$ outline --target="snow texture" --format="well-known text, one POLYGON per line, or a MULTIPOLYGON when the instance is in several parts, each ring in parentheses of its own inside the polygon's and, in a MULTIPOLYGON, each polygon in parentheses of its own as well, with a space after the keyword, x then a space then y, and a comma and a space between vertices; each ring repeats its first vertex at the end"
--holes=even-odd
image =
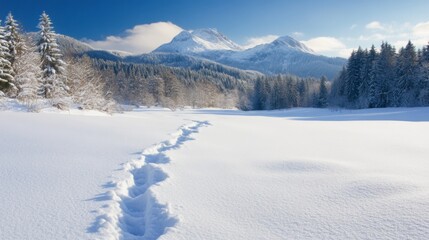
POLYGON ((117 189, 106 192, 106 197, 111 197, 113 202, 109 207, 108 213, 98 217, 95 226, 99 226, 100 230, 103 234, 103 239, 146 239, 144 240, 156 239, 166 232, 169 228, 174 226, 177 221, 177 219, 169 215, 167 206, 159 203, 151 189, 154 186, 165 180, 169 176, 158 166, 161 164, 169 164, 170 158, 165 154, 171 150, 180 148, 185 142, 191 140, 190 135, 197 132, 200 127, 208 125, 208 122, 202 122, 194 121, 193 123, 183 126, 169 139, 142 151, 140 159, 131 161, 125 164, 123 170, 127 172, 129 177, 114 184, 117 189))
POLYGON ((214 29, 198 29, 196 30, 187 31, 185 30, 180 33, 169 43, 163 45, 156 49, 155 52, 166 52, 189 53, 194 53, 206 51, 217 50, 223 50, 238 51, 244 49, 214 29))
POLYGON ((429 108, 397 108, 335 111, 324 109, 301 109, 249 112, 213 109, 173 111, 161 109, 142 108, 122 114, 109 115, 75 111, 63 112, 26 113, 13 111, 1 111, 0 140, 0 179, 2 190, 0 197, 0 239, 271 239, 426 239, 429 234, 429 171, 427 139, 429 135, 429 108))
POLYGON ((345 59, 327 57, 315 54, 315 52, 302 43, 289 36, 282 36, 270 43, 259 45, 249 49, 244 49, 217 31, 212 29, 202 29, 193 31, 183 31, 170 42, 165 44, 154 50, 152 54, 159 53, 178 53, 191 55, 205 58, 222 64, 247 70, 254 70, 269 74, 287 73, 303 77, 317 77, 326 76, 331 79, 334 78, 345 64, 345 59))

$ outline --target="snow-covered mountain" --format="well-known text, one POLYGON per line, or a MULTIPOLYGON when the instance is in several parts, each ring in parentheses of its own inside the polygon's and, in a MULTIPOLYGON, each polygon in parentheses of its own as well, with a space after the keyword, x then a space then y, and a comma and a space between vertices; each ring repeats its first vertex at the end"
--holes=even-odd
POLYGON ((345 63, 345 59, 339 58, 334 58, 318 55, 304 44, 289 36, 280 37, 272 42, 267 44, 263 44, 249 49, 245 49, 215 30, 211 29, 200 29, 192 31, 183 31, 170 42, 159 47, 153 53, 177 53, 195 56, 207 59, 237 68, 248 70, 254 70, 268 74, 291 74, 303 77, 320 77, 324 75, 331 79, 335 77, 345 63))
POLYGON ((163 52, 186 53, 195 53, 207 51, 223 50, 239 51, 244 49, 225 36, 214 29, 198 29, 189 31, 184 30, 175 37, 173 39, 170 43, 166 43, 152 52, 163 52))
POLYGON ((232 41, 222 34, 213 29, 200 29, 191 31, 183 31, 176 36, 171 42, 163 45, 151 53, 138 55, 130 55, 113 51, 97 50, 85 43, 63 35, 58 35, 58 42, 63 52, 68 54, 77 55, 88 54, 90 57, 114 61, 120 61, 132 63, 159 64, 169 66, 196 69, 209 65, 221 69, 227 69, 227 66, 238 69, 255 71, 267 74, 290 74, 302 77, 314 77, 318 78, 324 75, 331 79, 335 77, 347 60, 340 58, 334 58, 318 55, 302 43, 288 36, 280 37, 272 42, 267 44, 263 44, 249 49, 245 49, 232 41))
POLYGON ((237 52, 228 52, 221 54, 203 53, 204 57, 208 58, 227 65, 243 69, 249 69, 259 71, 268 74, 291 74, 303 77, 320 77, 324 75, 331 79, 335 77, 347 61, 341 58, 335 58, 319 55, 302 43, 289 36, 282 36, 270 43, 256 46, 256 47, 237 52))

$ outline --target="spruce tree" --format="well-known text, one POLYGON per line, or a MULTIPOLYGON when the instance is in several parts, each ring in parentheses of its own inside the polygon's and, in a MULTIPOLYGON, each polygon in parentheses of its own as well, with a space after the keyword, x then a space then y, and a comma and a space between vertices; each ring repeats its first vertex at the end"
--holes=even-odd
POLYGON ((359 47, 357 51, 353 51, 351 56, 349 59, 347 66, 347 75, 345 87, 345 93, 347 97, 347 99, 351 105, 351 106, 356 107, 356 102, 358 99, 360 95, 360 90, 359 92, 362 77, 361 76, 362 72, 361 67, 362 69, 362 63, 364 58, 364 54, 363 50, 359 47))
POLYGON ((24 52, 26 47, 25 44, 24 38, 22 37, 21 32, 19 25, 11 13, 9 13, 6 19, 5 24, 5 30, 6 34, 5 39, 7 41, 9 50, 9 60, 11 63, 13 67, 14 65, 17 57, 19 57, 24 52))
POLYGON ((61 59, 62 55, 56 40, 56 35, 53 30, 52 23, 48 15, 44 11, 40 18, 39 29, 40 27, 40 39, 38 43, 38 46, 41 57, 41 68, 43 72, 43 83, 40 92, 45 98, 55 98, 59 99, 64 98, 67 94, 68 89, 65 83, 65 79, 62 75, 65 70, 65 62, 61 59))
POLYGON ((394 92, 393 98, 395 106, 411 106, 416 103, 413 103, 416 98, 415 88, 416 84, 418 65, 417 53, 416 53, 414 45, 409 41, 405 48, 401 48, 397 59, 396 72, 396 77, 394 87, 395 87, 394 92))
POLYGON ((10 60, 9 48, 8 44, 6 40, 6 33, 4 27, 0 25, 0 95, 5 95, 5 93, 11 92, 17 89, 14 83, 14 72, 10 60))
POLYGON ((420 54, 419 55, 418 72, 417 77, 418 81, 418 85, 416 87, 416 91, 418 91, 418 98, 420 105, 429 105, 429 45, 425 45, 427 46, 424 46, 420 54))
POLYGON ((376 63, 375 65, 378 56, 374 46, 373 44, 370 50, 368 57, 367 64, 371 64, 367 66, 367 71, 369 71, 368 94, 368 107, 371 108, 377 107, 378 99, 378 92, 379 88, 378 83, 376 77, 376 63))
POLYGON ((317 107, 322 108, 326 108, 328 104, 328 90, 326 85, 327 81, 326 77, 324 76, 321 78, 319 90, 319 94, 317 103, 317 107))
POLYGON ((366 48, 363 52, 363 58, 361 64, 361 68, 359 90, 359 100, 358 107, 360 108, 369 106, 368 105, 367 101, 369 93, 370 75, 373 62, 373 60, 371 57, 370 52, 366 48))
POLYGON ((38 92, 42 76, 42 72, 39 66, 40 57, 36 50, 31 48, 27 49, 26 45, 30 45, 25 43, 23 50, 16 59, 15 63, 15 67, 16 71, 15 80, 19 88, 17 98, 26 104, 30 107, 35 107, 34 104, 38 97, 38 92))
POLYGON ((379 57, 376 62, 375 77, 378 86, 377 93, 378 98, 376 107, 387 107, 391 106, 392 102, 392 92, 393 86, 392 86, 396 76, 395 73, 396 57, 395 48, 388 44, 387 42, 382 43, 379 57))

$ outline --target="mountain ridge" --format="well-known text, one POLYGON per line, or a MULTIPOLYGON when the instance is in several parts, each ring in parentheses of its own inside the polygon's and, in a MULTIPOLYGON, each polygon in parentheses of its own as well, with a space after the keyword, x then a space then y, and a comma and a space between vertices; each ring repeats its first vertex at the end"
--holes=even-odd
POLYGON ((242 47, 238 48, 216 47, 208 47, 210 44, 200 44, 194 40, 198 38, 198 33, 203 32, 208 35, 203 37, 207 41, 221 35, 223 42, 231 43, 235 46, 239 46, 222 34, 212 29, 200 29, 196 31, 184 31, 180 33, 168 43, 161 45, 151 53, 178 53, 200 57, 223 64, 241 69, 258 71, 267 74, 291 74, 303 77, 317 77, 326 76, 331 79, 337 75, 345 64, 346 60, 341 58, 334 58, 316 54, 315 52, 304 44, 289 36, 282 36, 269 43, 261 44, 251 48, 246 49, 242 47))
POLYGON ((86 54, 91 57, 106 60, 132 63, 159 64, 172 67, 194 68, 196 69, 210 66, 211 69, 221 69, 225 70, 234 69, 246 71, 251 73, 272 75, 277 74, 289 74, 301 77, 312 77, 319 78, 323 76, 333 79, 339 72, 346 62, 346 59, 326 57, 315 53, 303 44, 289 36, 280 37, 270 43, 263 44, 247 49, 241 48, 236 44, 225 36, 214 29, 199 29, 190 31, 183 31, 176 36, 172 41, 177 43, 182 37, 184 41, 194 40, 193 36, 197 36, 203 43, 194 42, 200 47, 204 49, 190 48, 179 48, 180 52, 173 48, 167 48, 159 46, 166 51, 154 51, 148 54, 130 55, 117 51, 101 50, 95 49, 86 43, 65 35, 58 34, 58 42, 64 53, 68 55, 82 55, 86 54), (213 41, 211 46, 208 41, 213 41))

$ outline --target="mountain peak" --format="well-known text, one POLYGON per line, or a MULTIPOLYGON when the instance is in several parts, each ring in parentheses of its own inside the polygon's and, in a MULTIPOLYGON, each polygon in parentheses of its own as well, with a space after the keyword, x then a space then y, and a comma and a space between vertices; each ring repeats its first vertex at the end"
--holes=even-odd
POLYGON ((278 38, 271 43, 269 44, 276 46, 286 46, 286 47, 301 51, 314 54, 314 51, 307 47, 306 45, 291 37, 286 35, 287 36, 282 36, 278 38))
POLYGON ((153 51, 156 52, 171 52, 190 53, 194 53, 207 51, 220 50, 225 50, 238 51, 243 50, 242 47, 235 43, 219 32, 215 29, 209 28, 199 29, 187 31, 185 30, 180 33, 169 43, 165 44, 153 51))

